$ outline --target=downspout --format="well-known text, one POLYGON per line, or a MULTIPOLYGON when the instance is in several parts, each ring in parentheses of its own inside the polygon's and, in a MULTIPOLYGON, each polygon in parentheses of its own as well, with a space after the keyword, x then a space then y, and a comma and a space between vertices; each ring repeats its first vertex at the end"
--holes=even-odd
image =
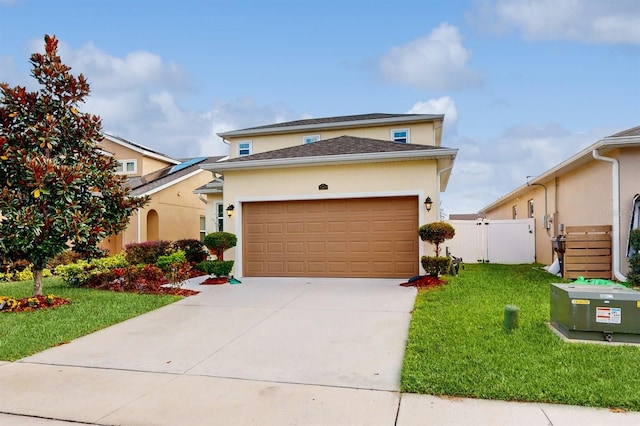
POLYGON ((441 175, 445 172, 449 171, 453 168, 453 164, 450 165, 438 171, 437 177, 437 181, 438 201, 438 220, 442 219, 441 218, 440 196, 441 191, 440 188, 441 175))
POLYGON ((594 159, 612 163, 612 222, 613 244, 613 266, 615 278, 622 282, 626 282, 626 276, 621 273, 620 268, 620 216, 619 211, 620 199, 619 176, 619 163, 617 159, 600 155, 597 148, 592 151, 594 159))
POLYGON ((140 214, 141 212, 139 207, 137 210, 137 242, 140 243, 141 241, 141 216, 140 214))

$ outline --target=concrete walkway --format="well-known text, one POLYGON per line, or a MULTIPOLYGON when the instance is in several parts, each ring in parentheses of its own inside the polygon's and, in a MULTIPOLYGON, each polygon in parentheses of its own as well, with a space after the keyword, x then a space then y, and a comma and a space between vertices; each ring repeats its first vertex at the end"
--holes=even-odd
POLYGON ((57 425, 70 423, 111 425, 419 425, 512 425, 582 425, 599 424, 640 425, 640 415, 577 407, 447 398, 399 393, 399 379, 415 289, 398 286, 398 280, 320 279, 244 279, 239 285, 199 286, 194 279, 187 287, 201 290, 201 294, 13 363, 0 363, 0 425, 57 425))

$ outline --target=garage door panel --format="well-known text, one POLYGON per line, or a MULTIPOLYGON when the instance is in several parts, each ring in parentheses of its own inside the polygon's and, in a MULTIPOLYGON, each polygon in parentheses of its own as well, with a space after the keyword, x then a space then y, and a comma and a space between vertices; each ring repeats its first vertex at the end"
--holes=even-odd
POLYGON ((315 221, 313 222, 308 222, 307 225, 307 232, 311 234, 316 233, 323 233, 327 232, 327 226, 326 222, 315 221))
POLYGON ((243 266, 245 276, 314 276, 357 277, 408 277, 418 274, 418 197, 382 198, 243 203, 243 266))
POLYGON ((290 234, 304 234, 304 223, 302 222, 287 222, 286 225, 287 233, 290 234))

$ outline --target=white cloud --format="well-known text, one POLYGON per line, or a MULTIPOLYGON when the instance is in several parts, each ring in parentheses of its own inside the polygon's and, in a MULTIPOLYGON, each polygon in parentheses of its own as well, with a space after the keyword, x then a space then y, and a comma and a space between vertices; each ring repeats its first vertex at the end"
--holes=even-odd
MULTIPOLYGON (((130 53, 121 58, 112 56, 90 43, 76 50, 61 42, 59 46, 59 53, 64 64, 72 67, 72 75, 84 74, 90 85, 91 92, 80 109, 101 117, 104 131, 143 145, 157 151, 176 158, 199 156, 228 155, 228 147, 216 133, 231 130, 300 118, 284 105, 260 106, 250 99, 222 100, 213 100, 210 110, 201 110, 185 107, 180 101, 188 98, 191 89, 189 85, 190 75, 175 63, 163 61, 161 57, 149 52, 139 51, 130 53)), ((10 85, 15 85, 14 77, 19 77, 11 58, 0 57, 0 77, 6 78, 10 85)), ((43 51, 43 40, 32 40, 32 51, 43 51)), ((26 81, 31 90, 37 90, 37 83, 31 78, 26 81)))
POLYGON ((471 52, 462 45, 463 40, 456 27, 444 22, 427 36, 413 40, 401 47, 394 47, 381 58, 378 64, 379 71, 384 78, 390 81, 429 90, 454 90, 477 86, 481 83, 481 78, 477 73, 468 67, 467 63, 471 57, 471 52))
POLYGON ((484 0, 476 2, 476 8, 469 16, 472 22, 491 32, 515 29, 520 32, 525 39, 534 40, 568 40, 587 43, 622 44, 640 45, 640 3, 636 0, 535 0, 484 0))
POLYGON ((518 125, 509 127, 497 138, 485 141, 481 141, 468 138, 458 139, 458 143, 452 146, 460 149, 450 178, 447 190, 442 197, 446 213, 474 213, 520 186, 526 184, 527 176, 538 176, 602 138, 615 132, 611 129, 595 128, 586 131, 572 132, 555 123, 551 123, 544 125, 518 125))
POLYGON ((449 138, 457 133, 456 128, 458 116, 458 111, 455 103, 449 96, 445 96, 435 99, 431 99, 427 101, 420 101, 414 104, 412 108, 407 112, 410 114, 445 114, 444 123, 444 130, 449 138))

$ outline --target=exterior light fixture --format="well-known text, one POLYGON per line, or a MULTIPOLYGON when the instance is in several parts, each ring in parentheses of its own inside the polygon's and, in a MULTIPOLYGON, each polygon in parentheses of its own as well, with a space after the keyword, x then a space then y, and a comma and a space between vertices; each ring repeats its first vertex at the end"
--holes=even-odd
POLYGON ((424 200, 425 207, 428 213, 431 210, 433 202, 432 201, 430 197, 429 196, 424 200))
POLYGON ((230 204, 226 209, 227 216, 230 218, 232 215, 235 208, 233 204, 230 204))

